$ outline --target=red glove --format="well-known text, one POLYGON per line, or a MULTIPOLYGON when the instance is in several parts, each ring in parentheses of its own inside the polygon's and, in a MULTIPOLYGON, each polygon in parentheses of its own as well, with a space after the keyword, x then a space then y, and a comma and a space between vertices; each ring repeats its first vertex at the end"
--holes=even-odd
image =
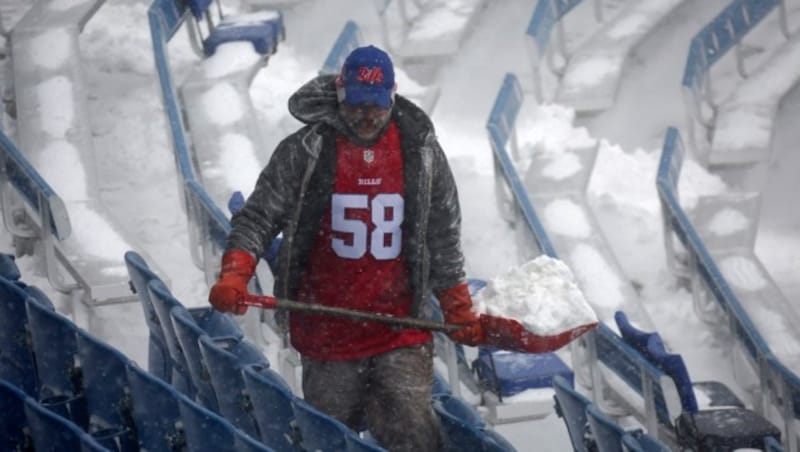
POLYGON ((247 284, 255 272, 257 262, 250 253, 240 250, 232 250, 225 253, 222 258, 222 266, 219 277, 209 293, 209 301, 216 310, 223 312, 230 312, 241 315, 246 312, 247 306, 243 304, 244 296, 248 293, 247 284))
POLYGON ((472 302, 468 287, 466 283, 460 283, 460 284, 438 292, 437 296, 444 315, 445 322, 449 324, 466 325, 459 330, 449 334, 449 336, 452 340, 471 346, 479 345, 485 341, 485 333, 479 321, 479 317, 472 311, 472 302))

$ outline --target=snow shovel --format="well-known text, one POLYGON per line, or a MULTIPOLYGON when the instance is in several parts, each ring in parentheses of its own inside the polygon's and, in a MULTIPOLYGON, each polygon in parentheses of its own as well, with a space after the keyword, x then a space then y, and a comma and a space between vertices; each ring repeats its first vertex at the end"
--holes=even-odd
MULTIPOLYGON (((480 314, 479 321, 486 335, 483 345, 505 350, 532 353, 543 353, 557 350, 596 326, 596 323, 585 325, 554 335, 546 336, 538 335, 525 329, 522 323, 514 319, 485 314, 480 314)), ((244 297, 244 305, 269 309, 281 309, 350 318, 350 319, 374 321, 411 328, 449 333, 459 330, 463 326, 420 319, 368 312, 275 298, 271 296, 261 296, 249 294, 244 297)))

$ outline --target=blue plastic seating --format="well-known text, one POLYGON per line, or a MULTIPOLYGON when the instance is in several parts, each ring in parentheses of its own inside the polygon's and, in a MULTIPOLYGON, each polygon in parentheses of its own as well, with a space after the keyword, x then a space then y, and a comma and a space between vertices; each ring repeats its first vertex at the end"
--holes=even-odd
POLYGON ((30 295, 24 290, 23 284, 0 277, 0 378, 20 388, 27 394, 33 397, 37 396, 38 380, 32 348, 28 336, 28 322, 25 304, 30 295))
MULTIPOLYGON (((215 412, 219 410, 215 393, 202 355, 199 346, 199 337, 208 335, 200 327, 186 308, 176 306, 170 311, 170 315, 176 337, 186 359, 187 368, 193 385, 196 391, 195 398, 201 405, 215 412)), ((234 341, 236 337, 230 337, 234 341)))
POLYGON ((201 38, 206 56, 210 56, 214 54, 218 46, 226 42, 247 41, 251 42, 256 52, 262 55, 270 55, 276 51, 278 42, 284 38, 285 33, 282 15, 276 11, 272 14, 251 14, 247 16, 233 19, 223 18, 213 19, 210 10, 215 0, 188 0, 187 5, 198 24, 203 22, 210 27, 206 37, 201 38))
POLYGON ((622 438, 622 447, 625 452, 670 452, 670 448, 651 436, 643 432, 639 433, 626 433, 622 438))
POLYGON ((16 281, 20 279, 21 275, 18 267, 15 262, 15 256, 12 254, 4 253, 0 253, 0 276, 1 276, 11 281, 16 281))
POLYGON ((478 450, 488 452, 504 452, 515 451, 514 447, 499 435, 492 433, 484 428, 482 422, 478 424, 463 415, 459 415, 453 411, 449 411, 445 408, 445 404, 433 402, 433 408, 439 419, 443 432, 444 442, 442 450, 446 452, 453 452, 469 450, 478 450))
POLYGON ((473 361, 473 368, 476 372, 482 387, 490 390, 501 397, 509 397, 529 389, 540 388, 551 388, 554 376, 559 375, 571 382, 574 381, 574 374, 571 368, 555 353, 530 354, 497 350, 486 347, 480 347, 477 359, 473 361))
POLYGON ((623 452, 622 442, 622 438, 627 432, 613 420, 598 409, 597 405, 591 404, 585 408, 589 426, 597 448, 598 452, 623 452))
POLYGON ((262 442, 277 451, 282 452, 299 451, 299 433, 293 425, 294 419, 294 412, 292 406, 293 395, 290 388, 279 374, 262 364, 245 365, 242 371, 246 390, 253 406, 253 412, 261 437, 262 442))
POLYGON ((459 419, 468 425, 482 428, 486 425, 483 419, 476 409, 460 398, 445 394, 434 395, 432 402, 436 411, 444 412, 454 417, 459 419))
POLYGON ((557 415, 564 419, 573 449, 577 452, 587 452, 590 446, 594 447, 594 440, 589 437, 588 432, 588 421, 586 413, 586 409, 592 402, 573 388, 571 383, 562 377, 556 376, 553 380, 555 406, 557 415))
POLYGON ((71 320, 52 310, 30 299, 26 304, 32 347, 34 352, 37 372, 39 378, 38 401, 53 411, 71 420, 84 429, 88 427, 88 416, 81 372, 77 362, 77 334, 78 328, 71 320))
POLYGON ((300 398, 293 398, 292 405, 296 423, 300 433, 303 450, 329 452, 337 452, 346 450, 346 437, 350 431, 348 427, 336 419, 321 412, 300 398))
POLYGON ((162 326, 151 301, 147 287, 151 280, 161 280, 149 267, 142 257, 134 251, 127 251, 124 256, 130 280, 131 289, 138 297, 143 309, 145 320, 149 330, 148 357, 148 370, 158 377, 168 382, 172 382, 172 366, 162 326))
POLYGON ((139 367, 134 363, 130 363, 126 369, 132 400, 132 414, 138 437, 140 448, 151 452, 168 452, 182 450, 186 445, 183 429, 179 427, 181 418, 176 390, 166 382, 139 367))
POLYGON ((192 401, 182 394, 176 393, 188 450, 195 452, 268 452, 273 450, 248 437, 246 433, 236 428, 226 419, 192 401))
POLYGON ((111 450, 104 447, 94 438, 70 421, 56 414, 43 406, 30 397, 26 397, 24 401, 24 408, 28 427, 31 437, 33 449, 37 451, 74 451, 95 452, 111 450))
POLYGON ((27 450, 31 440, 25 429, 28 424, 25 411, 25 400, 28 396, 19 388, 4 380, 0 379, 0 450, 7 451, 27 450))
POLYGON ((372 438, 362 438, 358 433, 351 431, 345 435, 346 451, 349 452, 384 452, 387 450, 382 447, 372 438))
POLYGON ((131 410, 131 403, 126 369, 130 362, 120 351, 82 330, 78 330, 77 339, 79 360, 82 372, 89 419, 88 431, 103 445, 112 444, 114 448, 122 452, 138 450, 135 426, 131 410))
POLYGON ((220 413, 235 426, 253 437, 260 437, 257 424, 254 417, 252 404, 245 390, 245 385, 241 369, 250 364, 260 364, 269 368, 269 363, 261 351, 254 345, 245 340, 215 339, 208 336, 201 336, 199 340, 200 350, 209 373, 211 383, 215 391, 220 413))

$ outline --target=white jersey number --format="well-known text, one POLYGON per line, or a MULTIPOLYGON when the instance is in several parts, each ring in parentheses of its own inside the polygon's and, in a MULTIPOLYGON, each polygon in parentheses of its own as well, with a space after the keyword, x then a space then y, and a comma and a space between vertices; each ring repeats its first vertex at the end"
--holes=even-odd
POLYGON ((404 200, 399 194, 379 194, 370 201, 368 195, 360 194, 333 194, 332 199, 332 222, 331 226, 333 231, 350 234, 351 241, 333 237, 332 244, 333 250, 339 257, 351 259, 358 259, 364 256, 368 250, 374 258, 380 260, 390 260, 399 256, 401 249, 402 234, 401 225, 403 220, 404 200), (365 209, 370 208, 372 222, 375 227, 368 239, 368 226, 361 220, 346 218, 347 209, 365 209))

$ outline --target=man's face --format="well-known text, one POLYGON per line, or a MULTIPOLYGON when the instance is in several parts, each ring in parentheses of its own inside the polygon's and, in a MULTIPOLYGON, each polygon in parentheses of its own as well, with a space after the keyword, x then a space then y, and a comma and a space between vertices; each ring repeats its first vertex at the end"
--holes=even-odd
POLYGON ((353 106, 343 102, 340 105, 340 113, 343 120, 350 130, 361 140, 365 142, 375 142, 390 120, 392 107, 385 108, 372 104, 361 104, 353 106))

